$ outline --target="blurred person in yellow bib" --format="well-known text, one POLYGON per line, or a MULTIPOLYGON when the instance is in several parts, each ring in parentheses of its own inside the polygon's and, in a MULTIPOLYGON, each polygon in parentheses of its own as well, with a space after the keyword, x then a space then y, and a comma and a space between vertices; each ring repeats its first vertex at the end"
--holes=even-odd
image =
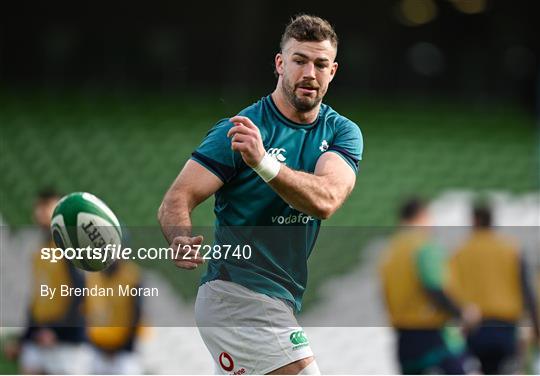
MULTIPOLYGON (((22 339, 20 358, 20 371, 25 374, 76 374, 89 372, 91 352, 86 340, 84 316, 82 310, 84 297, 70 296, 63 296, 59 293, 61 285, 66 285, 77 288, 84 286, 84 275, 67 260, 62 259, 55 263, 41 259, 41 253, 37 250, 32 256, 32 273, 33 277, 30 303, 28 313, 28 324, 22 339), (43 293, 43 285, 48 289, 56 289, 57 293, 53 295, 43 293)), ((34 207, 34 219, 43 235, 42 247, 55 247, 50 234, 50 224, 53 211, 60 197, 58 193, 51 189, 46 189, 39 192, 34 207)))
POLYGON ((401 227, 391 239, 381 264, 381 274, 384 296, 391 322, 397 333, 397 356, 403 374, 419 374, 429 372, 452 374, 464 374, 463 362, 464 342, 460 335, 456 335, 446 325, 452 317, 462 318, 467 325, 473 325, 478 317, 474 308, 461 309, 454 301, 449 292, 450 283, 444 252, 431 241, 428 227, 431 222, 425 203, 418 199, 411 199, 403 205, 400 211, 401 227))
POLYGON ((135 350, 136 343, 140 332, 142 300, 140 295, 128 295, 124 296, 116 293, 120 286, 142 287, 141 273, 138 266, 130 261, 118 260, 108 268, 101 272, 88 273, 87 286, 107 289, 112 288, 115 294, 108 296, 87 296, 86 307, 88 326, 88 337, 95 350, 94 355, 93 372, 97 374, 141 374, 142 370, 138 355, 135 350))
POLYGON ((481 310, 482 324, 468 335, 468 345, 470 350, 480 361, 483 374, 513 373, 517 366, 517 327, 526 307, 530 311, 533 325, 534 340, 537 344, 540 337, 539 322, 534 294, 527 272, 527 268, 524 257, 520 254, 519 245, 511 239, 498 233, 492 226, 492 215, 490 209, 483 205, 477 205, 473 210, 473 220, 474 226, 471 234, 464 244, 459 247, 452 258, 451 265, 457 288, 457 298, 464 304, 474 304, 481 310))

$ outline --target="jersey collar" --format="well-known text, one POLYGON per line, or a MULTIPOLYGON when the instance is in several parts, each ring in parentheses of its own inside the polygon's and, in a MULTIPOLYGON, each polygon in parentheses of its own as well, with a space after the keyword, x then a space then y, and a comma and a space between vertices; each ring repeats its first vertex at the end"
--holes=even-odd
POLYGON ((318 115, 315 121, 311 123, 305 124, 295 122, 289 119, 282 114, 277 107, 274 102, 271 95, 268 95, 266 98, 272 110, 283 123, 290 127, 300 129, 310 129, 316 126, 319 121, 321 114, 326 106, 323 104, 321 104, 318 115))

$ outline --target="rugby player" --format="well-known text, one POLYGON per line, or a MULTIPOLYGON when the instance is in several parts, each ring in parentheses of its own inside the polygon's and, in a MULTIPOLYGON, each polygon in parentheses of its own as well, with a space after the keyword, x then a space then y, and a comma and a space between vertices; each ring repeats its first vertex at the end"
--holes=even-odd
POLYGON ((192 236, 190 215, 193 209, 215 193, 215 244, 249 244, 254 248, 249 258, 212 258, 202 279, 195 305, 195 314, 200 333, 216 364, 216 372, 260 374, 274 373, 289 374, 318 374, 319 370, 305 334, 293 315, 299 311, 307 281, 307 260, 313 248, 322 220, 330 217, 344 202, 353 189, 363 148, 361 132, 356 124, 321 102, 338 68, 336 60, 338 38, 330 24, 321 18, 301 14, 290 21, 282 36, 279 51, 275 57, 276 88, 273 92, 231 118, 219 121, 208 133, 166 193, 158 213, 158 218, 165 236, 173 248, 182 250, 175 262, 179 268, 194 269, 203 263, 202 255, 196 252, 196 245, 202 244, 203 236, 192 236))
POLYGON ((460 318, 465 330, 469 330, 480 321, 480 313, 474 305, 458 305, 453 295, 453 283, 444 252, 430 238, 428 229, 432 224, 426 202, 417 198, 412 198, 404 203, 399 211, 400 227, 392 237, 381 261, 380 272, 382 291, 391 323, 396 332, 397 356, 402 374, 464 374, 464 341, 448 324, 451 317, 460 318))
MULTIPOLYGON (((53 298, 41 295, 40 290, 41 284, 46 283, 51 288, 59 289, 63 285, 68 285, 75 288, 82 288, 85 284, 85 275, 66 259, 59 260, 55 263, 44 260, 40 257, 40 253, 37 249, 33 254, 31 267, 33 280, 27 319, 27 326, 23 335, 20 358, 20 370, 22 374, 85 374, 91 371, 91 349, 87 342, 85 330, 85 318, 83 312, 85 301, 82 297, 57 295, 53 298)), ((54 209, 61 197, 59 193, 53 189, 47 188, 39 191, 34 208, 34 220, 39 227, 43 237, 42 247, 54 247, 50 232, 51 219, 54 209)))
POLYGON ((502 234, 493 226, 491 209, 486 204, 477 204, 472 211, 473 230, 467 240, 460 246, 452 257, 451 264, 458 285, 459 299, 465 303, 472 303, 479 307, 482 315, 482 320, 478 328, 470 333, 467 338, 469 349, 480 361, 482 374, 507 374, 516 372, 519 366, 517 360, 519 350, 518 337, 519 322, 527 309, 530 315, 533 331, 534 343, 540 344, 540 320, 538 316, 535 294, 533 287, 529 280, 527 263, 518 243, 502 234))

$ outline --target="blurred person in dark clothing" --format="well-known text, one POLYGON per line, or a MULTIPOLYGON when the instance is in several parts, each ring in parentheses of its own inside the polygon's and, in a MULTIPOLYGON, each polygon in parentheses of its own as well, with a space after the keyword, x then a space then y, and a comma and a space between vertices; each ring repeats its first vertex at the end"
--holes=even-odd
POLYGON ((538 343, 540 336, 539 321, 534 293, 527 272, 527 266, 524 258, 520 253, 518 244, 511 239, 498 233, 492 226, 492 215, 488 206, 478 205, 473 209, 473 230, 470 236, 452 257, 451 264, 456 281, 459 300, 465 304, 473 303, 481 310, 482 324, 468 335, 468 345, 470 350, 480 361, 483 373, 488 374, 513 373, 516 367, 518 324, 523 315, 525 307, 530 312, 533 325, 534 341, 538 343))
POLYGON ((460 334, 446 325, 452 317, 460 318, 468 326, 472 326, 480 318, 477 311, 473 306, 463 309, 457 305, 449 293, 451 286, 444 252, 431 241, 429 234, 430 217, 425 203, 418 199, 411 199, 402 206, 399 214, 401 227, 391 239, 381 265, 381 275, 385 301, 392 325, 396 328, 397 340, 397 355, 403 374, 435 373, 456 374, 466 373, 463 367, 464 342, 460 334))
MULTIPOLYGON (((142 299, 140 295, 116 295, 110 296, 88 296, 86 302, 86 310, 88 326, 88 337, 95 350, 92 368, 94 374, 141 374, 142 370, 135 348, 136 343, 141 327, 141 317, 142 299)), ((131 261, 117 260, 108 268, 100 272, 89 273, 87 280, 87 287, 111 288, 117 291, 120 285, 138 288, 142 287, 141 273, 138 266, 131 261)))
MULTIPOLYGON (((59 286, 84 287, 84 275, 67 260, 62 259, 55 263, 41 259, 41 253, 38 249, 32 256, 32 275, 33 279, 27 326, 21 342, 20 365, 21 372, 25 374, 47 373, 62 374, 88 373, 90 360, 90 352, 86 341, 85 324, 82 308, 83 298, 74 296, 61 296, 59 286), (41 295, 41 285, 57 289, 54 297, 41 295)), ((42 247, 55 247, 50 234, 50 226, 52 214, 60 196, 54 189, 44 189, 38 193, 33 212, 34 218, 43 234, 43 240, 42 247)))

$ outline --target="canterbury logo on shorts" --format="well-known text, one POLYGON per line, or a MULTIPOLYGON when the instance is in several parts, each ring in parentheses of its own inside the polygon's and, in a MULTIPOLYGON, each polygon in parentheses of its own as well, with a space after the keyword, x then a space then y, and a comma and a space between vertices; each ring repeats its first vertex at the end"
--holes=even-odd
POLYGON ((303 330, 297 330, 299 331, 295 331, 289 336, 290 340, 293 345, 293 350, 296 349, 306 346, 310 343, 309 342, 303 330))

